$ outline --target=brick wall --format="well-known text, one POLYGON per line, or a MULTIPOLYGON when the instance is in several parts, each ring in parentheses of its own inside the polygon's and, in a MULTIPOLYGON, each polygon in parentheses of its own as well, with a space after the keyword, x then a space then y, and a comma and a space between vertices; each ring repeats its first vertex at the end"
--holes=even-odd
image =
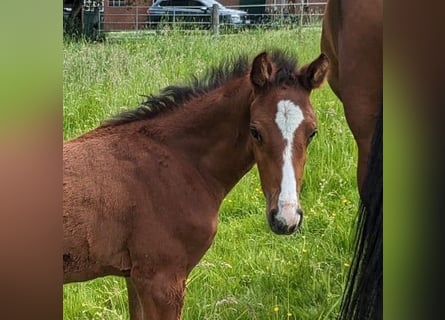
POLYGON ((139 7, 110 7, 107 0, 106 0, 104 6, 104 30, 107 31, 132 30, 136 30, 136 24, 138 29, 145 29, 147 20, 147 9, 149 5, 147 5, 146 1, 141 1, 141 3, 136 3, 133 5, 142 5, 139 7))
POLYGON ((222 1, 218 1, 222 4, 226 6, 238 6, 240 2, 239 0, 224 0, 222 1))

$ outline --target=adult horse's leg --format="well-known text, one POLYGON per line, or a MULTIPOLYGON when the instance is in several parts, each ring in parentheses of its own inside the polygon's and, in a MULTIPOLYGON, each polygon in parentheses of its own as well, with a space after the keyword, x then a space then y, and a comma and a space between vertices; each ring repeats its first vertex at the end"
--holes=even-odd
POLYGON ((331 61, 331 71, 328 78, 330 86, 343 104, 346 119, 358 146, 358 156, 357 177, 361 200, 354 251, 354 256, 344 293, 339 319, 344 320, 374 320, 383 318, 382 307, 383 258, 382 254, 383 246, 382 222, 383 218, 382 199, 382 101, 383 88, 382 63, 382 0, 329 0, 323 21, 321 48, 328 56, 331 61))
POLYGON ((349 102, 348 99, 345 99, 344 108, 347 121, 353 133, 358 149, 357 174, 357 182, 361 196, 363 196, 363 187, 365 180, 372 141, 373 134, 377 116, 377 111, 372 110, 375 104, 368 101, 356 103, 361 99, 357 99, 353 102, 349 102), (359 119, 357 119, 356 110, 350 111, 353 109, 359 109, 363 116, 359 119))
POLYGON ((366 173, 369 154, 374 128, 378 114, 383 91, 382 50, 382 0, 371 1, 367 0, 330 0, 327 6, 323 23, 321 50, 326 53, 331 61, 331 68, 328 78, 331 88, 343 103, 346 120, 353 134, 358 147, 358 160, 357 175, 359 190, 362 187, 366 173))
POLYGON ((130 317, 131 320, 143 320, 142 306, 136 289, 131 279, 132 278, 127 277, 126 280, 127 289, 128 295, 128 301, 130 317))
POLYGON ((381 110, 375 127, 367 173, 362 190, 362 198, 360 206, 354 250, 354 256, 348 278, 339 317, 340 320, 364 320, 368 319, 375 320, 383 318, 383 301, 382 297, 383 273, 383 152, 382 129, 382 110, 381 110))

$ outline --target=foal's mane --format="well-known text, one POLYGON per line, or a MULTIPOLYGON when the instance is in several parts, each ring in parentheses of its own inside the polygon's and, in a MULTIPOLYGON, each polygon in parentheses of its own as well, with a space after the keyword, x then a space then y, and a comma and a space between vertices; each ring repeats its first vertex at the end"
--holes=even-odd
MULTIPOLYGON (((174 85, 168 86, 161 90, 159 94, 146 96, 146 101, 142 102, 137 108, 125 111, 105 121, 100 127, 115 126, 139 120, 153 118, 160 114, 175 110, 191 99, 209 92, 221 86, 225 83, 233 79, 244 76, 251 67, 248 56, 244 54, 239 56, 236 60, 232 59, 227 59, 218 66, 214 66, 207 70, 202 78, 198 79, 194 75, 188 85, 174 85)), ((284 81, 296 81, 296 77, 295 72, 297 64, 295 58, 287 52, 276 49, 268 51, 271 60, 277 67, 277 74, 275 78, 275 83, 278 84, 284 81)))

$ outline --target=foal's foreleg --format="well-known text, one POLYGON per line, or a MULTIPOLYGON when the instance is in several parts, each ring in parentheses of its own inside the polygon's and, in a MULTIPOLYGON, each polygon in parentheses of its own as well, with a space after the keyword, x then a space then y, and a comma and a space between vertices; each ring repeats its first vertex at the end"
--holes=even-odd
POLYGON ((128 301, 130 317, 131 320, 143 320, 143 314, 142 307, 138 293, 131 279, 131 278, 126 277, 126 281, 128 296, 128 301))
POLYGON ((184 296, 186 275, 184 273, 160 271, 149 279, 142 275, 132 274, 132 282, 138 294, 141 308, 142 319, 147 320, 176 320, 180 319, 184 296))

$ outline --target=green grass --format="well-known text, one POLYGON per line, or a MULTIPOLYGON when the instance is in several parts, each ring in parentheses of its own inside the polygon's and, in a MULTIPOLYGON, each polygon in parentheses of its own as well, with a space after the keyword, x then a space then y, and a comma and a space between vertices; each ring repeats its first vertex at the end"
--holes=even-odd
MULTIPOLYGON (((261 192, 256 167, 244 177, 225 199, 220 210, 218 233, 212 246, 191 274, 188 280, 183 319, 191 320, 200 319, 334 319, 338 309, 351 255, 354 221, 357 208, 357 198, 355 182, 355 168, 356 154, 355 145, 344 118, 342 107, 327 85, 312 93, 312 100, 318 119, 319 133, 310 145, 301 199, 305 215, 302 231, 291 236, 277 236, 270 231, 265 218, 265 202, 261 192)), ((265 48, 279 47, 296 53, 301 63, 309 62, 319 54, 320 29, 308 30, 289 30, 241 33, 221 36, 217 38, 207 35, 172 33, 129 40, 112 41, 99 44, 67 42, 64 47, 64 138, 69 139, 95 127, 104 119, 124 108, 135 107, 143 100, 141 94, 157 93, 159 89, 169 84, 182 83, 192 75, 198 76, 210 65, 216 64, 225 57, 243 52, 253 56, 265 48)), ((64 285, 64 319, 128 319, 126 290, 123 279, 108 277, 84 283, 64 285)))

